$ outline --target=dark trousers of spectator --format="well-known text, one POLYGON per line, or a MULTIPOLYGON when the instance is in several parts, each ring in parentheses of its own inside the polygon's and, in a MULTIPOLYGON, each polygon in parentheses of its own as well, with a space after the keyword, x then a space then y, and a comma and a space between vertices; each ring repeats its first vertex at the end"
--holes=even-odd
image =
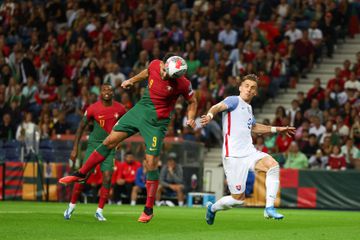
POLYGON ((132 188, 134 185, 134 183, 124 183, 126 184, 122 185, 115 184, 113 187, 114 190, 113 199, 115 203, 121 202, 125 203, 129 203, 130 201, 131 194, 132 188))
POLYGON ((330 57, 331 58, 333 54, 334 50, 334 45, 335 43, 333 39, 331 38, 327 38, 326 40, 325 38, 326 53, 327 57, 330 57))

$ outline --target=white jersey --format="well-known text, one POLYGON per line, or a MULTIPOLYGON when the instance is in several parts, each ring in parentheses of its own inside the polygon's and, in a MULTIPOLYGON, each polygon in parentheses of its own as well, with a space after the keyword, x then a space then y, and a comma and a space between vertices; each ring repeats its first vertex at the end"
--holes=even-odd
POLYGON ((256 122, 253 114, 251 105, 247 103, 239 96, 231 96, 224 99, 223 103, 228 107, 227 111, 224 111, 222 120, 223 122, 223 134, 224 138, 223 151, 223 157, 243 157, 248 156, 257 151, 253 144, 251 133, 252 128, 256 122))

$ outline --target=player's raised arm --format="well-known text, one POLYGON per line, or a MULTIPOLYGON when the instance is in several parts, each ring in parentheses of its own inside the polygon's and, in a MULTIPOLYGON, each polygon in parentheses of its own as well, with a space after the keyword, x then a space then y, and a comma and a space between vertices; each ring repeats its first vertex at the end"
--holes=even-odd
POLYGON ((144 80, 148 78, 149 75, 148 70, 149 69, 145 69, 138 74, 129 79, 124 81, 121 85, 122 88, 128 89, 136 83, 144 80))
POLYGON ((226 105, 223 101, 219 103, 215 105, 214 105, 211 107, 206 115, 201 116, 200 122, 202 126, 204 126, 208 124, 213 118, 217 113, 224 111, 228 109, 228 105, 226 105))
POLYGON ((78 147, 83 133, 88 123, 88 120, 85 113, 84 117, 83 118, 80 122, 79 126, 76 132, 75 137, 74 143, 72 151, 70 155, 70 159, 74 162, 75 162, 77 157, 78 151, 78 147))
POLYGON ((285 127, 271 126, 255 123, 252 128, 252 132, 256 133, 257 134, 275 133, 278 132, 284 132, 289 136, 294 135, 296 130, 296 128, 287 126, 285 127))
POLYGON ((193 94, 191 98, 188 100, 187 115, 187 125, 193 128, 195 128, 195 119, 197 108, 197 100, 195 96, 195 94, 193 94))

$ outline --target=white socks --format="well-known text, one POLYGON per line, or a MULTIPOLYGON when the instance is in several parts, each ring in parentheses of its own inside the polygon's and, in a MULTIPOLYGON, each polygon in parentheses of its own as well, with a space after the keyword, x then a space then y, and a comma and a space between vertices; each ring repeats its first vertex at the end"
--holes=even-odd
POLYGON ((69 204, 69 209, 72 210, 76 207, 76 204, 70 203, 69 204))
POLYGON ((130 205, 133 206, 137 205, 136 204, 136 201, 135 200, 131 200, 131 201, 130 205))
POLYGON ((220 199, 214 204, 212 205, 211 210, 212 211, 214 212, 222 210, 227 210, 233 207, 239 206, 243 204, 244 201, 235 199, 231 196, 225 196, 220 199))
POLYGON ((279 165, 276 166, 271 168, 267 171, 266 176, 266 183, 265 181, 266 189, 266 207, 273 207, 275 201, 279 186, 279 174, 280 168, 279 170, 279 165))
POLYGON ((96 212, 102 213, 103 211, 103 209, 101 208, 97 208, 96 212))
POLYGON ((183 201, 179 201, 178 204, 178 206, 182 207, 184 204, 184 202, 183 201))

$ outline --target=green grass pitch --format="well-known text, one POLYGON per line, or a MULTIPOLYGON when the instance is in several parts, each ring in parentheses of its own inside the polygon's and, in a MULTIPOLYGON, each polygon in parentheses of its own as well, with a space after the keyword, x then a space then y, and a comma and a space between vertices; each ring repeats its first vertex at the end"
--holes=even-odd
POLYGON ((284 239, 288 240, 307 239, 322 239, 326 240, 333 239, 360 240, 360 212, 338 211, 296 210, 283 209, 279 211, 285 215, 285 219, 280 221, 264 219, 262 209, 241 208, 217 213, 214 226, 208 226, 204 221, 205 208, 199 208, 159 207, 155 208, 155 215, 151 222, 147 224, 138 223, 137 219, 142 210, 142 206, 133 207, 125 205, 120 206, 112 205, 106 206, 104 212, 107 222, 97 222, 93 215, 98 205, 92 204, 79 204, 70 221, 63 220, 63 213, 68 204, 64 203, 14 202, 0 202, 0 239, 5 240, 11 239, 48 240, 68 240, 77 239, 82 240, 89 239, 100 240, 104 239, 129 240, 133 239, 140 240, 164 239, 173 240, 187 239, 192 240, 209 240, 213 239, 220 240, 255 240, 284 239))

